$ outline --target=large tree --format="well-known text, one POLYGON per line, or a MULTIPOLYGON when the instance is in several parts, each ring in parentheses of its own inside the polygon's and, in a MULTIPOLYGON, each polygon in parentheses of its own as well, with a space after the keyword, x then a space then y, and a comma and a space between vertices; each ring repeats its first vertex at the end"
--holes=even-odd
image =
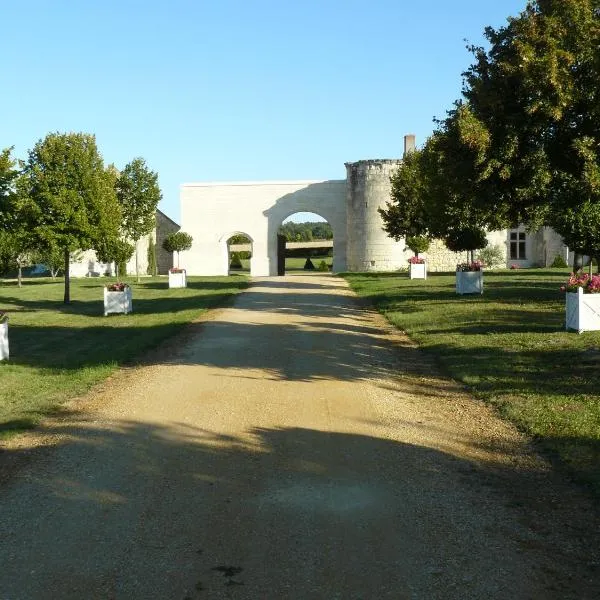
POLYGON ((590 209, 600 201, 600 75, 600 4, 599 0, 538 0, 529 2, 525 10, 502 28, 485 30, 490 49, 474 48, 475 62, 465 74, 464 95, 473 118, 489 139, 480 170, 480 192, 474 202, 489 212, 494 212, 510 224, 525 223, 533 227, 545 224, 552 226, 565 237, 577 227, 577 214, 585 208, 588 217, 595 219, 600 211, 590 209))
POLYGON ((0 252, 4 269, 17 268, 18 278, 18 287, 22 286, 22 268, 31 262, 33 251, 35 247, 35 241, 31 236, 26 223, 20 219, 16 192, 16 183, 19 176, 19 171, 16 167, 16 161, 11 157, 12 148, 7 148, 0 152, 0 252))
POLYGON ((116 182, 116 190, 122 213, 122 230, 126 238, 134 242, 136 263, 136 274, 139 282, 138 241, 152 231, 155 226, 155 216, 157 208, 162 196, 158 183, 158 175, 147 167, 143 158, 135 158, 121 171, 116 182))
POLYGON ((114 189, 114 178, 106 168, 96 145, 95 135, 81 133, 50 133, 29 151, 27 160, 23 164, 23 173, 18 182, 18 215, 27 226, 31 236, 40 247, 59 248, 63 252, 65 277, 64 302, 70 303, 70 284, 69 269, 71 251, 92 249, 100 239, 116 237, 120 225, 121 213, 114 189))

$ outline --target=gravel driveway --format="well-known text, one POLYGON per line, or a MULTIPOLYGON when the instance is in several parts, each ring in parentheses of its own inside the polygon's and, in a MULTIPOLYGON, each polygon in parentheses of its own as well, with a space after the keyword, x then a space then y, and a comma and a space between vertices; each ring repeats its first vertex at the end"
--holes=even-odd
POLYGON ((215 311, 137 368, 122 371, 87 397, 73 403, 63 417, 48 422, 35 434, 12 440, 0 453, 0 600, 296 599, 300 600, 461 599, 600 599, 598 512, 589 498, 538 458, 518 432, 437 372, 435 367, 409 340, 355 298, 344 281, 329 275, 255 279, 230 308, 215 311))

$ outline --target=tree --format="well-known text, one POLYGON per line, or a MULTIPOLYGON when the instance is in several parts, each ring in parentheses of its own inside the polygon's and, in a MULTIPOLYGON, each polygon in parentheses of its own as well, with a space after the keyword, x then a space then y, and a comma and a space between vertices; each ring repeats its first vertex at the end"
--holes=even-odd
POLYGON ((15 168, 16 162, 11 156, 12 148, 8 148, 0 152, 0 230, 3 236, 0 241, 2 257, 5 268, 17 267, 18 286, 22 287, 22 268, 32 262, 32 253, 35 247, 35 241, 31 236, 26 223, 20 217, 16 192, 16 183, 19 177, 19 171, 15 168))
MULTIPOLYGON (((592 219, 600 218, 600 212, 592 208, 600 202, 600 107, 598 85, 600 66, 597 49, 600 45, 600 8, 597 0, 531 0, 523 12, 498 30, 487 28, 485 34, 490 44, 489 50, 472 46, 475 62, 465 74, 464 96, 474 120, 490 141, 480 164, 479 194, 473 203, 489 213, 494 213, 510 225, 525 223, 531 228, 549 224, 565 237, 580 226, 577 214, 583 211, 592 219)), ((587 229, 600 231, 596 223, 588 220, 587 229)))
POLYGON ((117 237, 121 219, 121 213, 114 189, 114 178, 104 165, 93 135, 81 133, 50 133, 29 151, 27 160, 23 164, 23 174, 17 182, 18 191, 17 214, 38 247, 60 248, 63 254, 65 278, 64 303, 70 303, 70 255, 72 251, 92 249, 101 239, 117 237))
POLYGON ((466 227, 453 230, 448 233, 445 239, 445 243, 449 250, 456 252, 467 251, 467 261, 473 261, 473 253, 475 250, 485 248, 488 243, 484 229, 476 227, 466 227))
POLYGON ((147 273, 148 275, 155 276, 157 275, 156 249, 156 246, 152 235, 149 235, 148 238, 147 261, 148 262, 147 273))
POLYGON ((417 258, 421 252, 425 252, 429 249, 430 245, 430 240, 425 236, 410 236, 406 238, 406 246, 413 251, 414 254, 417 258))
POLYGON ((192 236, 185 232, 179 231, 168 235, 163 241, 162 246, 168 252, 177 252, 177 267, 179 267, 179 253, 190 249, 193 241, 192 236))
POLYGON ((155 226, 155 216, 157 208, 162 196, 158 183, 158 174, 148 169, 143 158, 138 157, 128 163, 118 177, 116 184, 116 190, 122 213, 122 230, 127 238, 133 241, 135 246, 136 266, 136 274, 139 282, 138 240, 142 237, 149 234, 155 226))
POLYGON ((96 256, 100 262, 109 263, 115 263, 117 277, 122 277, 125 273, 121 265, 125 264, 132 256, 134 252, 134 246, 123 240, 116 237, 110 237, 100 241, 95 246, 96 256))

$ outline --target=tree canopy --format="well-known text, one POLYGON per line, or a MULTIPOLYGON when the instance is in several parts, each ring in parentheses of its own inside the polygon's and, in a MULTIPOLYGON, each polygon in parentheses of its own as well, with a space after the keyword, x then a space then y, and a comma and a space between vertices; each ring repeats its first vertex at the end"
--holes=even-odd
POLYGON ((392 237, 427 234, 446 238, 448 233, 469 226, 497 229, 524 224, 533 229, 543 225, 552 226, 574 250, 600 248, 600 226, 595 225, 600 217, 600 128, 600 7, 599 0, 531 0, 522 12, 498 29, 489 27, 484 31, 489 47, 471 46, 474 62, 463 75, 463 96, 438 124, 436 130, 423 149, 408 157, 393 180, 392 201, 382 213, 386 229, 392 237))
POLYGON ((114 178, 106 168, 96 146, 96 141, 93 135, 81 133, 52 133, 37 142, 24 162, 22 175, 19 179, 16 212, 21 222, 25 224, 31 237, 39 247, 58 248, 62 250, 65 262, 65 303, 70 302, 69 270, 70 251, 92 249, 99 240, 116 237, 121 223, 121 212, 114 188, 114 178))
POLYGON ((157 208, 162 196, 158 183, 158 175, 148 168, 143 158, 137 157, 127 164, 119 174, 116 181, 116 190, 121 210, 122 219, 121 226, 125 238, 134 241, 136 253, 136 273, 139 280, 139 270, 137 250, 137 242, 144 236, 150 233, 155 226, 155 216, 157 208))
POLYGON ((182 231, 169 234, 163 241, 162 246, 168 252, 177 252, 177 266, 179 266, 179 253, 190 249, 192 245, 193 239, 191 235, 182 231))

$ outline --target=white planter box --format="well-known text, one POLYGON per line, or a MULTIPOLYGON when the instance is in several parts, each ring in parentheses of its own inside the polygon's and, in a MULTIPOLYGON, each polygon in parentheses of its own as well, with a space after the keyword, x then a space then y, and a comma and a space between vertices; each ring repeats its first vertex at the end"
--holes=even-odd
POLYGON ((182 269, 182 272, 177 273, 173 273, 169 272, 169 288, 185 288, 187 285, 186 275, 186 271, 182 269))
POLYGON ((106 316, 110 313, 123 313, 127 314, 132 311, 132 292, 131 287, 127 287, 124 291, 109 291, 105 286, 104 291, 104 315, 106 316))
POLYGON ((456 271, 456 294, 472 294, 476 293, 483 294, 483 270, 478 271, 456 271))
POLYGON ((0 324, 0 360, 9 360, 9 352, 8 329, 8 324, 9 323, 5 322, 0 324))
POLYGON ((600 294, 584 294, 582 288, 578 288, 577 292, 570 292, 565 294, 566 300, 566 330, 575 330, 579 333, 586 331, 593 331, 600 330, 600 294))
POLYGON ((409 263, 409 279, 427 279, 427 267, 426 263, 418 264, 409 263))

